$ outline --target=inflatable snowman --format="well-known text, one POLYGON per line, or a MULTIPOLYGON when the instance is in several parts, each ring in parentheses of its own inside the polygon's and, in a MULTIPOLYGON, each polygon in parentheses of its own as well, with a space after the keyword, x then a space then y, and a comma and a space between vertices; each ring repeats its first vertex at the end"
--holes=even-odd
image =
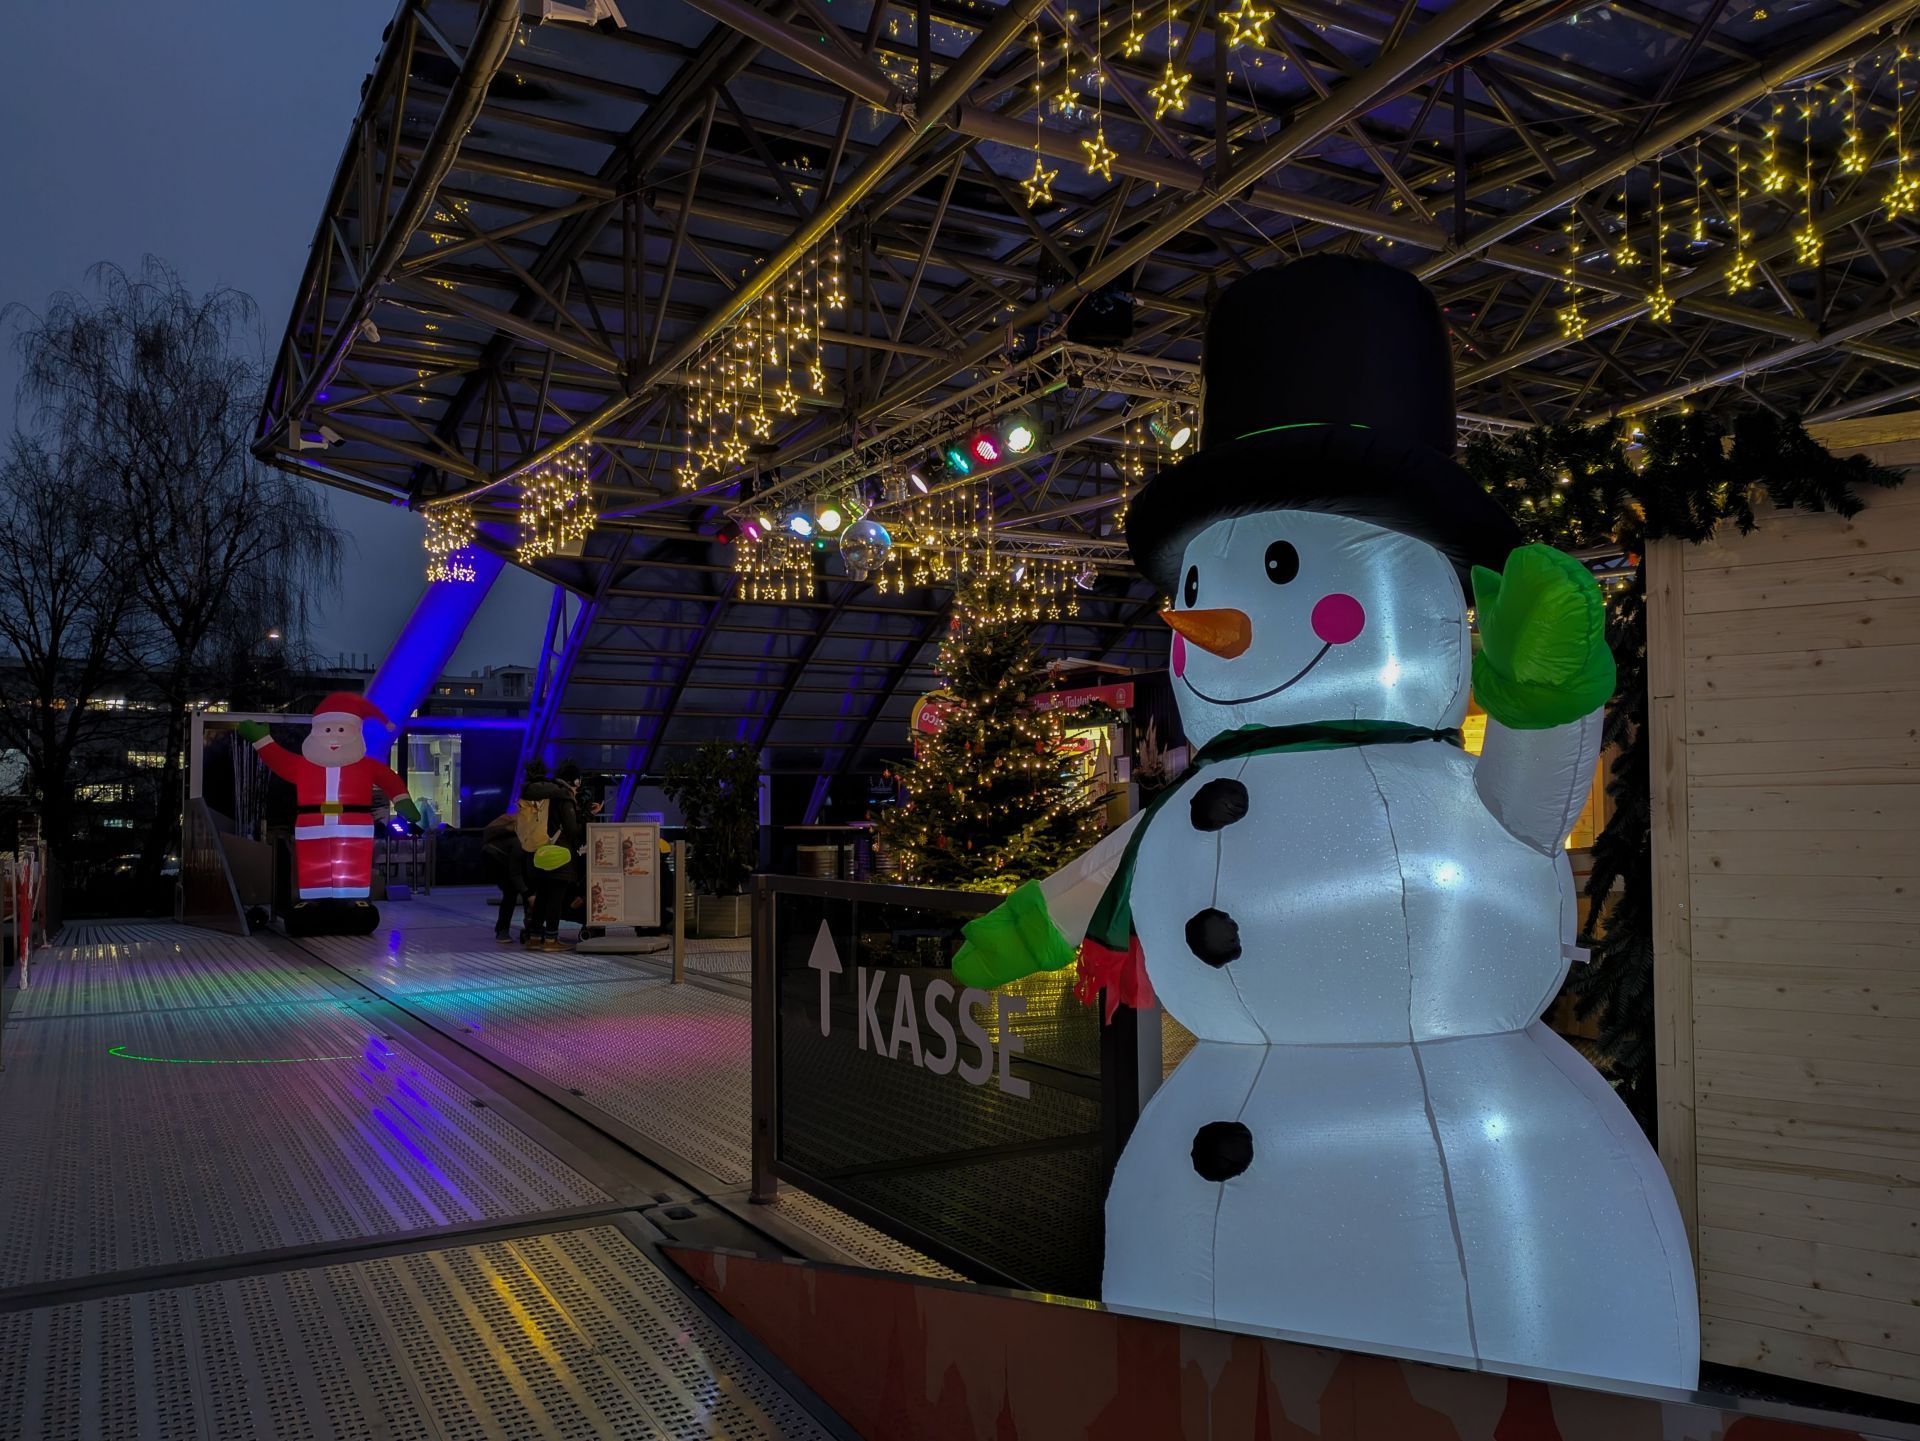
POLYGON ((1575 895, 1563 842, 1588 793, 1614 677, 1597 585, 1579 562, 1543 546, 1522 546, 1508 516, 1454 464, 1451 350, 1437 305, 1415 278, 1377 263, 1323 256, 1245 276, 1221 295, 1206 332, 1203 451, 1156 477, 1131 504, 1127 538, 1139 567, 1171 597, 1171 676, 1195 762, 1177 785, 1080 860, 972 923, 954 969, 966 984, 991 985, 1078 960, 1082 999, 1164 1008, 1199 1041, 1142 1112, 1107 1196, 1104 1300, 1111 1305, 1481 1362, 1691 1388, 1698 1372, 1698 1317, 1688 1241, 1656 1154, 1603 1078, 1539 1021, 1575 957, 1575 895), (1490 719, 1478 760, 1459 744, 1470 685, 1490 719), (1467 611, 1470 586, 1483 646, 1475 656, 1467 611))

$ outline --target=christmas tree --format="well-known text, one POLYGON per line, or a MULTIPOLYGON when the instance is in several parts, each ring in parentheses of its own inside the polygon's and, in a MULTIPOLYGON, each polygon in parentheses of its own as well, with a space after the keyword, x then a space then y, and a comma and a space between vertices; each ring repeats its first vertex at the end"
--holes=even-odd
POLYGON ((916 884, 1003 893, 1051 873, 1086 849, 1100 835, 1102 795, 1067 739, 1059 712, 1036 712, 1029 703, 1043 666, 1033 638, 1038 611, 1004 572, 993 568, 963 583, 937 661, 946 688, 936 697, 943 723, 937 733, 919 735, 916 759, 889 772, 902 788, 903 800, 876 816, 878 838, 894 853, 902 878, 916 884))

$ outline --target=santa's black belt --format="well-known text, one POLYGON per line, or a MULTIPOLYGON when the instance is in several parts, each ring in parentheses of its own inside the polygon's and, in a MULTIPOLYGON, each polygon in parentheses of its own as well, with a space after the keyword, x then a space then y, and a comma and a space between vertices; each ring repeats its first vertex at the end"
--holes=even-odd
POLYGON ((299 807, 298 814, 302 816, 335 816, 348 819, 371 821, 374 813, 369 809, 349 809, 337 803, 323 803, 319 805, 299 807))

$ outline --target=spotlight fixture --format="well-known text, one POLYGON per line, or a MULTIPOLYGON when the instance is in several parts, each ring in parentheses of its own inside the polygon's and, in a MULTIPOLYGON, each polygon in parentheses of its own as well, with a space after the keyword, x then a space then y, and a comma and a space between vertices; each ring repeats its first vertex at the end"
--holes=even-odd
POLYGON ((1011 580, 1017 584, 1024 581, 1028 568, 1025 562, 1017 562, 1013 567, 1011 573, 1011 580))
POLYGON ((991 465, 1000 459, 1000 444, 990 432, 982 431, 974 435, 968 443, 968 452, 972 459, 983 465, 991 465))
POLYGON ((741 526, 732 520, 728 520, 720 525, 716 531, 715 538, 720 544, 731 544, 738 540, 742 533, 741 526))
POLYGON ((762 533, 771 533, 775 528, 775 523, 767 513, 763 512, 756 516, 757 523, 762 533))
POLYGON ((967 451, 957 443, 944 448, 943 458, 948 469, 957 476, 964 477, 971 473, 972 464, 967 451))
POLYGON ((1174 417, 1167 419, 1156 417, 1149 421, 1149 428, 1152 434, 1172 451, 1177 452, 1185 448, 1192 439, 1193 429, 1192 423, 1183 417, 1174 417))
POLYGON ((795 511, 787 516, 785 523, 789 532, 803 539, 813 536, 815 528, 813 520, 802 512, 795 511))
POLYGON ((908 471, 907 479, 915 491, 923 495, 929 493, 929 484, 919 469, 913 469, 908 471))
POLYGON ((739 523, 737 532, 750 541, 758 541, 762 539, 767 529, 756 519, 750 518, 739 523))
POLYGON ((1082 566, 1073 577, 1074 586, 1083 591, 1092 591, 1097 583, 1097 572, 1092 564, 1088 563, 1082 566))
POLYGON ((839 530, 845 518, 842 513, 833 503, 827 503, 818 510, 816 517, 819 530, 826 534, 833 534, 839 530))
POLYGON ((1036 427, 1030 419, 1022 414, 1010 419, 1006 424, 1003 435, 1006 450, 1013 455, 1022 455, 1033 449, 1038 437, 1036 427))

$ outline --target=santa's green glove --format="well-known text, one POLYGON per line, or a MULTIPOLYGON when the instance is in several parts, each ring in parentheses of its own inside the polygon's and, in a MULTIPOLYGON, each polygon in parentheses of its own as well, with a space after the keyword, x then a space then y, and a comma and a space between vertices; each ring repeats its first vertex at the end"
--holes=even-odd
POLYGON ((404 817, 415 826, 419 826, 421 822, 421 813, 417 805, 410 797, 402 796, 393 802, 393 809, 404 817))
POLYGON ((236 723, 234 728, 239 737, 249 744, 256 744, 260 741, 269 737, 269 727, 265 724, 248 720, 244 720, 236 723))
POLYGON ((1502 575, 1476 565, 1471 575, 1481 647, 1472 660, 1473 694, 1490 717, 1512 730, 1538 730, 1571 723, 1604 705, 1616 689, 1615 663, 1605 640, 1605 606, 1596 580, 1580 561, 1546 545, 1530 544, 1511 551, 1502 575))
POLYGON ((1018 888, 1001 905, 963 926, 964 942, 952 961, 955 978, 964 985, 988 990, 1042 970, 1057 971, 1074 962, 1077 952, 1051 920, 1043 893, 1037 883, 1029 881, 1018 888))

